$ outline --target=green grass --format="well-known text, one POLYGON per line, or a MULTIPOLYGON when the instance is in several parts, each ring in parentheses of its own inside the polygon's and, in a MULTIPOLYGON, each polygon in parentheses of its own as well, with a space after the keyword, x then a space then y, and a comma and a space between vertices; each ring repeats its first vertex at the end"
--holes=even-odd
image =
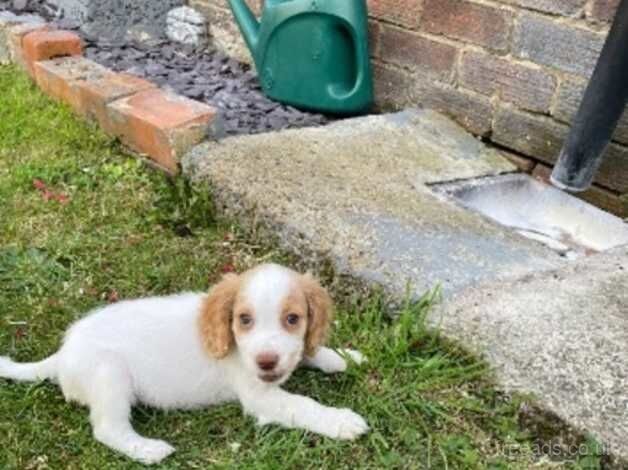
MULTIPOLYGON (((55 351, 67 326, 89 309, 117 298, 206 289, 230 264, 242 269, 264 260, 284 261, 278 253, 247 244, 236 228, 212 219, 210 198, 143 166, 100 132, 74 118, 68 110, 45 99, 17 70, 0 67, 0 352, 21 360, 36 360, 55 351)), ((357 347, 369 357, 369 363, 340 375, 328 376, 316 371, 299 370, 287 385, 288 389, 308 395, 329 405, 349 407, 366 417, 373 431, 356 442, 339 442, 300 431, 268 426, 259 429, 235 404, 194 411, 166 413, 146 408, 134 410, 134 424, 142 434, 168 439, 178 450, 160 468, 455 468, 530 468, 537 460, 532 451, 533 438, 518 427, 517 413, 520 402, 503 396, 494 389, 484 363, 426 329, 423 322, 431 300, 427 298, 406 308, 399 322, 388 321, 374 298, 366 307, 340 309, 330 344, 357 347)), ((86 409, 65 402, 59 390, 49 382, 27 385, 0 380, 0 469, 99 469, 140 467, 92 440, 86 409)))

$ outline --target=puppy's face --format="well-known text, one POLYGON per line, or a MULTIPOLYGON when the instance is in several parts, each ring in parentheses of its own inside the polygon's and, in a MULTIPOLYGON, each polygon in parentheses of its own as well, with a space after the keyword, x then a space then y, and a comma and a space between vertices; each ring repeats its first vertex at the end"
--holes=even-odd
POLYGON ((269 268, 264 267, 251 273, 244 278, 234 304, 232 325, 232 329, 238 353, 246 367, 263 381, 270 382, 279 381, 284 378, 297 366, 303 355, 304 343, 308 319, 308 306, 305 294, 296 275, 288 270, 273 267, 269 268))
POLYGON ((229 275, 211 290, 204 304, 200 319, 200 325, 205 347, 211 355, 218 358, 223 357, 235 348, 241 362, 250 374, 267 383, 280 383, 286 380, 305 354, 312 356, 324 339, 331 317, 331 299, 325 290, 309 275, 302 275, 283 267, 271 264, 261 266, 239 276, 229 275))

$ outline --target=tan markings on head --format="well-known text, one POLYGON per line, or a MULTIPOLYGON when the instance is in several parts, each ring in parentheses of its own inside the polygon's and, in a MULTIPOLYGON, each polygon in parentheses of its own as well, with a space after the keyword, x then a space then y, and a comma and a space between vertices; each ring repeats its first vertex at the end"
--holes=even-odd
POLYGON ((326 338, 329 327, 333 317, 333 303, 331 298, 327 291, 309 274, 301 275, 300 283, 306 298, 308 310, 308 318, 305 342, 305 355, 311 357, 315 354, 319 346, 323 344, 326 338))
POLYGON ((216 358, 222 358, 226 356, 234 345, 234 340, 231 328, 231 321, 234 304, 240 286, 241 280, 240 276, 233 274, 226 274, 223 279, 210 290, 209 293, 202 303, 199 319, 199 329, 203 346, 210 355, 216 358))
POLYGON ((282 328, 288 332, 294 334, 300 333, 306 328, 308 320, 308 306, 305 294, 301 289, 295 289, 282 301, 281 308, 281 316, 280 320, 282 328))

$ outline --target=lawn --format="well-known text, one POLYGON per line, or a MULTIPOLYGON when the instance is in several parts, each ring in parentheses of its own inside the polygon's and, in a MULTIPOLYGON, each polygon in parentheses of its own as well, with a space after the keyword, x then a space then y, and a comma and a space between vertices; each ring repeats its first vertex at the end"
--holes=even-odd
MULTIPOLYGON (((286 261, 276 250, 260 247, 243 237, 236 226, 213 219, 211 201, 207 194, 170 179, 125 153, 123 149, 92 126, 75 119, 67 108, 54 104, 38 92, 21 73, 10 67, 0 67, 0 354, 26 361, 43 358, 56 349, 67 326, 89 309, 122 298, 205 289, 225 271, 245 268, 265 260, 286 261)), ((457 468, 547 468, 531 450, 535 438, 519 428, 517 414, 521 401, 498 394, 483 362, 426 330, 423 320, 432 299, 428 298, 407 307, 399 321, 390 322, 372 298, 363 307, 343 306, 339 311, 330 344, 357 347, 369 357, 369 363, 341 375, 327 376, 317 371, 299 370, 286 386, 290 390, 304 393, 329 405, 349 407, 366 417, 373 431, 355 442, 339 442, 304 432, 269 426, 258 428, 235 404, 194 411, 166 413, 142 407, 134 411, 134 424, 143 435, 166 439, 178 449, 160 468, 457 468)), ((64 402, 60 391, 51 383, 16 384, 0 379, 0 469, 80 469, 141 468, 92 440, 86 409, 64 402)), ((591 458, 574 466, 596 468, 598 460, 591 458)))

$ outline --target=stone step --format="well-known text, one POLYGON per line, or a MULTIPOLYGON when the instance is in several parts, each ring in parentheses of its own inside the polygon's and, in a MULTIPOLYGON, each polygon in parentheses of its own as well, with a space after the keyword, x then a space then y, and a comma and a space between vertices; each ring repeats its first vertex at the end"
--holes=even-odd
POLYGON ((628 247, 620 247, 602 254, 587 257, 550 272, 539 273, 506 282, 494 282, 471 288, 449 299, 432 317, 446 335, 485 355, 494 368, 498 379, 505 390, 533 394, 541 408, 559 417, 580 433, 590 433, 603 443, 603 453, 628 463, 628 299, 628 247))
POLYGON ((448 119, 433 111, 421 110, 347 120, 323 127, 231 138, 198 147, 182 160, 185 173, 194 180, 210 181, 217 197, 230 211, 255 212, 256 219, 267 223, 285 244, 300 253, 312 250, 334 261, 339 274, 359 274, 360 278, 383 285, 387 291, 402 295, 410 282, 418 296, 440 283, 448 295, 478 282, 501 278, 510 278, 557 266, 562 261, 555 253, 536 243, 528 241, 440 196, 429 187, 433 184, 515 171, 513 165, 448 119))

